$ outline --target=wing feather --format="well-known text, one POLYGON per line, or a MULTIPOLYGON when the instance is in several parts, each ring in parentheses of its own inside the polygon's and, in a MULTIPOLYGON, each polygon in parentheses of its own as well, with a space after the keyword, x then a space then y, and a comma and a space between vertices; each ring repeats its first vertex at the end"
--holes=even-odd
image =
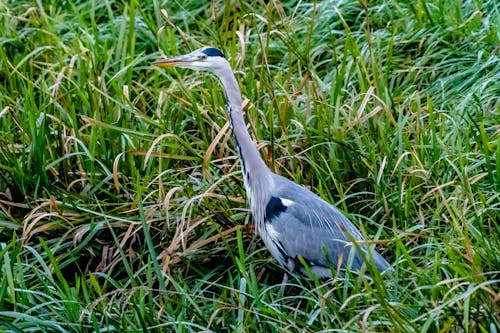
MULTIPOLYGON (((267 222, 272 224, 273 228, 280 236, 280 244, 287 256, 295 260, 300 256, 311 264, 311 269, 320 277, 327 277, 319 275, 331 275, 328 268, 331 263, 335 268, 340 261, 342 269, 348 264, 351 270, 357 270, 364 264, 363 259, 350 239, 363 240, 361 233, 350 220, 345 217, 339 210, 305 188, 294 183, 280 176, 276 176, 273 197, 287 201, 286 209, 282 209, 279 214, 275 214, 267 222)), ((376 266, 380 271, 384 271, 390 267, 386 260, 379 254, 374 249, 371 254, 376 266)), ((364 244, 357 243, 363 252, 368 251, 368 247, 364 244)))

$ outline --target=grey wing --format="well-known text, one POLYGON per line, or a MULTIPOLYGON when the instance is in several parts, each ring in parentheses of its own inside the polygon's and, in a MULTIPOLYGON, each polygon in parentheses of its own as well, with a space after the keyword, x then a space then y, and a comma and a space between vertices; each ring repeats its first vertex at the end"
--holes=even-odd
POLYGON ((343 231, 335 225, 328 224, 328 218, 323 222, 316 222, 321 213, 307 216, 303 209, 295 202, 288 209, 266 222, 270 224, 268 228, 274 230, 278 243, 286 262, 293 260, 297 266, 300 262, 299 257, 302 257, 315 273, 320 277, 331 276, 330 265, 344 267, 348 260, 352 260, 349 266, 354 270, 359 269, 363 262, 362 258, 356 253, 350 251, 357 251, 343 231), (325 270, 325 274, 318 274, 319 272, 325 270))
MULTIPOLYGON (((331 275, 330 264, 335 267, 339 265, 343 268, 349 266, 351 270, 357 270, 363 265, 364 261, 357 249, 353 244, 351 240, 363 240, 361 233, 342 213, 310 191, 284 178, 279 177, 274 195, 281 200, 286 208, 281 210, 279 214, 269 215, 266 224, 275 231, 275 235, 279 240, 279 246, 289 259, 296 260, 300 256, 308 263, 313 271, 320 277, 331 275)), ((385 271, 390 267, 386 260, 376 251, 372 251, 371 256, 377 268, 381 271, 385 271)), ((359 248, 364 252, 369 251, 365 244, 360 244, 359 248)))

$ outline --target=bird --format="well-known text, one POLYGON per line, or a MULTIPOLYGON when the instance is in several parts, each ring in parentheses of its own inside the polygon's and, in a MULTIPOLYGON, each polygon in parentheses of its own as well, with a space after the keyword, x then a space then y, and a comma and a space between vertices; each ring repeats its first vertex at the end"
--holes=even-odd
POLYGON ((153 62, 152 65, 165 68, 176 67, 210 72, 218 78, 225 92, 227 112, 242 171, 247 200, 257 231, 266 247, 287 273, 296 276, 312 277, 311 273, 319 279, 332 278, 339 272, 348 269, 353 272, 359 271, 365 265, 370 265, 381 273, 394 271, 392 267, 372 246, 368 246, 361 233, 351 221, 338 209, 303 186, 297 184, 284 177, 272 172, 265 163, 247 129, 243 116, 242 97, 238 82, 227 59, 219 49, 207 46, 184 55, 171 57, 163 57, 153 62))

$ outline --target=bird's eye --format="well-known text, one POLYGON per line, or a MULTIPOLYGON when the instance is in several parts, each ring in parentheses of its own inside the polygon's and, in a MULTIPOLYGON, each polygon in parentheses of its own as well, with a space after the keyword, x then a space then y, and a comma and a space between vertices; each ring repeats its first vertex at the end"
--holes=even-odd
POLYGON ((204 61, 208 60, 207 59, 207 55, 206 54, 202 54, 199 56, 199 60, 204 61))

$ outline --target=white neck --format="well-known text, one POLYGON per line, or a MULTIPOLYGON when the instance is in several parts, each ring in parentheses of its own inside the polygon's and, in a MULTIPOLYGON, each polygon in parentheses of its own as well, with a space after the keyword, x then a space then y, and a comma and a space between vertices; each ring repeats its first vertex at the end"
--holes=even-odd
POLYGON ((272 174, 260 155, 258 151, 255 143, 252 139, 247 129, 243 118, 241 93, 236 79, 233 74, 227 75, 218 72, 214 73, 218 76, 225 89, 229 116, 233 134, 243 170, 244 180, 248 200, 256 222, 258 224, 263 222, 264 218, 264 210, 268 200, 270 199, 270 191, 273 187, 272 174))

